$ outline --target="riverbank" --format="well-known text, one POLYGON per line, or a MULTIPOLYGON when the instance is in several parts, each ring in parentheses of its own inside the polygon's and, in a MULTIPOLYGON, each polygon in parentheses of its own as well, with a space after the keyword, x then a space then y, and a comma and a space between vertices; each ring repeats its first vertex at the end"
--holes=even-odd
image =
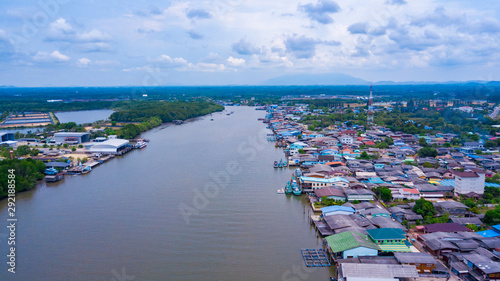
MULTIPOLYGON (((91 269, 80 274, 83 280, 113 279, 112 269, 120 273, 123 267, 128 276, 134 276, 138 280, 171 280, 176 281, 199 280, 276 280, 300 278, 296 272, 307 275, 307 280, 327 280, 331 274, 328 268, 306 269, 300 253, 300 248, 319 248, 321 244, 304 213, 307 202, 295 197, 285 200, 274 192, 290 175, 288 171, 269 171, 268 163, 283 153, 271 144, 256 139, 265 128, 258 120, 264 113, 249 107, 227 108, 235 113, 229 116, 224 113, 214 113, 212 117, 206 116, 180 126, 165 124, 140 135, 151 141, 145 149, 133 151, 124 157, 116 157, 86 175, 76 176, 51 184, 43 183, 34 190, 17 194, 19 219, 24 229, 17 234, 19 252, 23 254, 15 280, 72 280, 82 264, 91 269), (188 225, 185 221, 179 208, 185 205, 195 209, 188 225), (240 167, 227 178, 221 176, 227 171, 228 163, 240 167), (222 182, 218 193, 211 187, 222 182), (60 246, 55 248, 48 241, 57 241, 60 246), (50 259, 38 258, 50 254, 50 259), (248 153, 255 150, 255 157, 248 153), (43 229, 34 236, 36 229, 43 229), (209 197, 204 196, 207 187, 209 197)), ((6 200, 0 202, 0 221, 8 219, 6 200)), ((0 280, 13 280, 4 272, 0 272, 0 280)), ((6 254, 5 247, 0 247, 0 255, 6 254)), ((0 229, 0 235, 7 232, 0 229)))

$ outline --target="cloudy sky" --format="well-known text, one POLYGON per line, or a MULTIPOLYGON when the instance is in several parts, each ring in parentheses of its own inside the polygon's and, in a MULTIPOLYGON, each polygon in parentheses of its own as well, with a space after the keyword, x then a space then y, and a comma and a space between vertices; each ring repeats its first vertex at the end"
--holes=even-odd
POLYGON ((25 1, 0 1, 0 85, 31 86, 204 85, 259 84, 268 79, 288 74, 307 73, 311 74, 343 73, 370 81, 433 81, 500 80, 500 1, 432 0, 250 0, 165 1, 125 0, 23 0, 25 1))

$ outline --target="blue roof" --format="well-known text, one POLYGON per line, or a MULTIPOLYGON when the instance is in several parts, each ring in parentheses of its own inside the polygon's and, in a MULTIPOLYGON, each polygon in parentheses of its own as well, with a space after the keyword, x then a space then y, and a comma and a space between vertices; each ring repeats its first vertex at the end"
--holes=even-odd
POLYGON ((500 224, 496 224, 498 225, 493 225, 492 228, 499 232, 500 232, 500 224))
POLYGON ((339 211, 350 212, 355 213, 355 210, 351 207, 345 206, 333 205, 335 206, 330 206, 321 208, 323 215, 327 213, 339 211))
POLYGON ((485 186, 492 187, 500 187, 500 184, 492 183, 485 182, 485 186))
POLYGON ((500 236, 500 233, 494 230, 485 230, 487 231, 483 231, 477 232, 478 234, 484 237, 496 237, 500 236))

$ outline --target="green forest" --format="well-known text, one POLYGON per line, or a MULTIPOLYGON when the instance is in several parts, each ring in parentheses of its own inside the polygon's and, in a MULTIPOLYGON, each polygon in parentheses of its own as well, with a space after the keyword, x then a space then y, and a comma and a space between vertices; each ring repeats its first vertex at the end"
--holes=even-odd
POLYGON ((43 162, 38 160, 29 159, 21 160, 16 159, 12 160, 6 160, 0 161, 0 198, 5 198, 8 193, 8 177, 9 173, 8 170, 13 169, 15 170, 15 186, 16 192, 19 192, 31 189, 36 186, 36 181, 43 179, 44 175, 43 173, 46 167, 46 166, 43 162))
POLYGON ((180 102, 176 101, 174 102, 156 101, 142 101, 138 102, 134 102, 129 104, 121 111, 113 113, 110 118, 111 120, 121 122, 143 122, 147 121, 152 117, 157 117, 161 119, 162 123, 170 122, 174 120, 183 120, 212 113, 213 112, 224 110, 224 107, 218 104, 212 102, 204 101, 180 102))

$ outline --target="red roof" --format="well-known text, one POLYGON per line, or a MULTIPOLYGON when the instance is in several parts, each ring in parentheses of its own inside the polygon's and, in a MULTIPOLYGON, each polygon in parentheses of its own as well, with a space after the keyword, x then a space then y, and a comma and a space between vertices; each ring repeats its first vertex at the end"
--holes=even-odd
POLYGON ((368 141, 363 144, 368 145, 372 145, 370 146, 376 145, 373 141, 368 141))
POLYGON ((408 192, 414 194, 420 194, 420 192, 416 189, 403 189, 402 188, 403 192, 408 192))

